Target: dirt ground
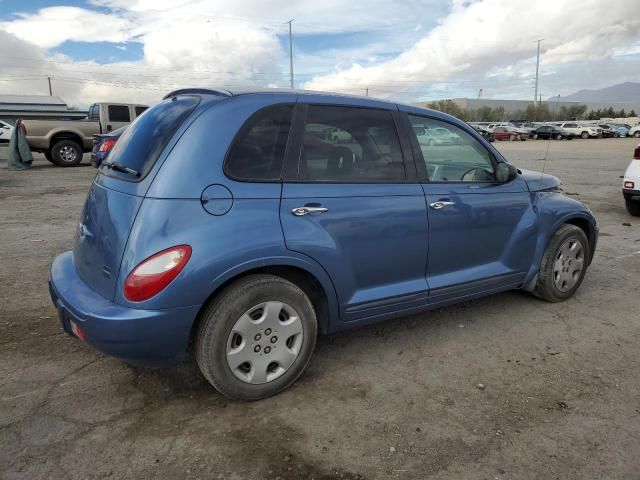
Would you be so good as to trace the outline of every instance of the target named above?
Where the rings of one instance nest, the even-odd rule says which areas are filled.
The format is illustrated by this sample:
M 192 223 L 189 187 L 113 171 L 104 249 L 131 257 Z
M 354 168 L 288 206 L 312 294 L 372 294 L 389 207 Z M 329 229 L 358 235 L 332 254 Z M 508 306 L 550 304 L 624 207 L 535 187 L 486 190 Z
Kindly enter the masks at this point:
M 584 201 L 597 215 L 601 233 L 595 259 L 577 296 L 562 304 L 547 304 L 521 292 L 511 292 L 320 339 L 309 370 L 290 390 L 274 398 L 254 403 L 229 402 L 210 387 L 190 363 L 167 371 L 135 368 L 95 352 L 62 332 L 47 291 L 47 272 L 53 255 L 72 247 L 72 236 L 84 197 L 96 170 L 89 166 L 67 169 L 55 167 L 39 157 L 30 172 L 8 172 L 5 159 L 0 162 L 0 477 L 7 479 L 174 479 L 178 478 L 265 479 L 621 479 L 640 478 L 640 218 L 631 218 L 624 209 L 620 183 L 637 139 L 603 139 L 597 140 L 504 142 L 497 145 L 515 165 L 561 176 L 567 194 Z M 549 145 L 549 161 L 542 160 Z

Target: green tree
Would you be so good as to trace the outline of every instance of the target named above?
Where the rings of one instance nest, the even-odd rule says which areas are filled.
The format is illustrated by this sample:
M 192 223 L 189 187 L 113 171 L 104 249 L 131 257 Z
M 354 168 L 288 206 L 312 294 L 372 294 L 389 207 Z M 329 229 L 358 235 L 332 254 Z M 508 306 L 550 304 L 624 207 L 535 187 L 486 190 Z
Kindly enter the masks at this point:
M 628 117 L 637 117 L 637 115 L 635 111 L 635 110 L 632 109 L 628 114 Z

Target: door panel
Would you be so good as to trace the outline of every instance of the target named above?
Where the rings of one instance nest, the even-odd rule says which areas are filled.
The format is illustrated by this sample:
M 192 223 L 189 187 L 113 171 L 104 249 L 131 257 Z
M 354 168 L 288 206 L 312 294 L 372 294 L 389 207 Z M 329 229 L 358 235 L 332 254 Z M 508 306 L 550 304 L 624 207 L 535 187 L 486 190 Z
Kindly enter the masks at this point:
M 433 296 L 442 293 L 453 294 L 486 287 L 482 280 L 495 278 L 494 286 L 506 285 L 521 282 L 530 267 L 535 246 L 537 229 L 536 216 L 531 206 L 530 197 L 523 180 L 519 178 L 506 185 L 486 185 L 481 187 L 461 184 L 423 184 L 428 206 L 437 202 L 450 202 L 451 204 L 439 209 L 429 208 L 429 227 L 430 231 L 428 269 L 428 280 Z
M 492 291 L 518 285 L 523 279 L 530 267 L 535 247 L 537 224 L 526 182 L 519 177 L 507 183 L 497 183 L 495 174 L 496 156 L 480 142 L 478 133 L 470 129 L 427 116 L 411 114 L 407 117 L 414 133 L 411 139 L 417 168 L 425 194 L 429 221 L 429 248 L 426 278 L 430 288 L 430 303 L 446 298 L 460 298 L 475 293 Z M 447 145 L 420 145 L 415 134 L 416 129 L 448 129 L 457 141 Z M 500 133 L 503 127 L 496 127 L 496 134 Z
M 427 260 L 427 222 L 424 195 L 419 184 L 283 184 L 281 218 L 287 248 L 308 255 L 320 263 L 333 280 L 344 319 L 348 321 L 395 309 L 392 305 L 407 301 L 407 296 L 426 294 L 428 289 L 425 277 L 425 268 Z M 298 216 L 291 213 L 295 208 L 304 207 L 327 208 L 325 212 Z

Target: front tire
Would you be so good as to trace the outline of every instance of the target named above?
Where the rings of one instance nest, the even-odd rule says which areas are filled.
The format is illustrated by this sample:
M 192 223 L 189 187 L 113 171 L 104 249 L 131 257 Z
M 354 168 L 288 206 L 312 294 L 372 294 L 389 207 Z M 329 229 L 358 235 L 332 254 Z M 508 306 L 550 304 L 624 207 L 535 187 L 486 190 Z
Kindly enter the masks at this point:
M 625 203 L 627 211 L 633 216 L 640 216 L 640 202 L 625 199 Z
M 515 135 L 510 135 L 509 137 L 509 141 L 512 142 L 516 139 Z
M 57 165 L 63 167 L 76 166 L 82 161 L 83 151 L 81 147 L 75 142 L 71 140 L 61 140 L 56 142 L 51 149 L 52 162 Z
M 543 255 L 536 285 L 533 293 L 538 297 L 549 302 L 560 302 L 572 297 L 583 281 L 590 255 L 589 244 L 586 236 L 583 230 L 574 225 L 564 224 L 553 234 Z
M 537 140 L 539 138 L 537 133 L 534 133 L 532 137 L 533 140 Z
M 50 162 L 55 164 L 53 160 L 52 154 L 50 149 L 46 150 L 43 153 L 46 159 Z
M 640 138 L 640 130 L 635 132 L 634 133 L 634 137 L 636 138 Z
M 221 393 L 227 397 L 242 400 L 258 400 L 280 393 L 294 383 L 307 367 L 315 346 L 317 334 L 317 320 L 314 308 L 306 294 L 294 284 L 280 277 L 269 275 L 250 275 L 235 282 L 224 290 L 203 312 L 196 338 L 195 351 L 197 363 L 205 378 Z
M 556 137 L 557 140 L 562 140 L 563 137 L 562 134 L 557 134 Z

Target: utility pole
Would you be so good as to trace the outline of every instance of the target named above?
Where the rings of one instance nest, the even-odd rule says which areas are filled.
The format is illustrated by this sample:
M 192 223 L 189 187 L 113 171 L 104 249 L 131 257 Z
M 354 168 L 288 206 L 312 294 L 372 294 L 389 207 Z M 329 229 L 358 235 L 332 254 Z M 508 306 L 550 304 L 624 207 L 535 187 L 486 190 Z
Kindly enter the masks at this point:
M 293 19 L 292 19 L 287 22 L 285 22 L 289 24 L 289 34 L 290 66 L 290 86 L 292 90 L 294 87 L 293 60 L 293 56 L 292 37 L 292 25 Z
M 536 73 L 535 86 L 534 101 L 534 105 L 537 103 L 538 99 L 538 93 L 539 75 L 540 53 L 540 47 L 541 41 L 544 39 L 538 39 L 537 42 L 537 52 Z
M 368 98 L 369 94 L 368 96 L 369 92 L 369 88 L 367 86 L 365 94 Z
M 51 78 L 49 75 L 47 78 L 48 81 L 49 95 L 52 96 L 52 89 L 51 82 Z

